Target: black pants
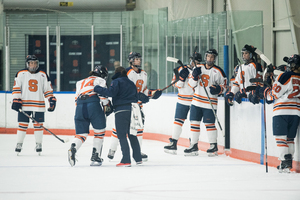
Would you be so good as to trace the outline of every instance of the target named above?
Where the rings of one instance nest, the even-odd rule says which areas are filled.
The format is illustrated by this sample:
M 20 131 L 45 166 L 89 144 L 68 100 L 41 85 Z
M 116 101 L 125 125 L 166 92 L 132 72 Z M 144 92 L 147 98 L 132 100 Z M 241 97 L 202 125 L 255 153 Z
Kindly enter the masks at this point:
M 136 162 L 142 161 L 141 154 L 140 146 L 137 137 L 129 134 L 130 130 L 131 112 L 131 108 L 130 106 L 130 110 L 121 110 L 115 113 L 115 125 L 122 152 L 123 157 L 122 158 L 121 163 L 131 163 L 129 145 L 127 139 L 127 134 L 133 151 L 133 157 Z

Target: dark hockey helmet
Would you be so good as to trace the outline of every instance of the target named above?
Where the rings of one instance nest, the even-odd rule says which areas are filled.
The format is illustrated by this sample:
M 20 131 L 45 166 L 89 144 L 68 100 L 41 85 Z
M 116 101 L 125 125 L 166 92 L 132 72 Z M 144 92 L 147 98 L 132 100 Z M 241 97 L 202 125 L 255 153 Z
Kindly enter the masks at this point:
M 300 56 L 296 54 L 291 55 L 288 59 L 288 57 L 284 57 L 283 60 L 284 61 L 288 63 L 289 64 L 288 68 L 289 66 L 290 70 L 298 69 L 300 66 Z
M 108 76 L 108 72 L 107 68 L 101 65 L 98 65 L 94 67 L 93 74 L 102 78 L 106 80 Z
M 39 66 L 39 62 L 38 58 L 34 55 L 28 55 L 26 58 L 26 66 L 28 70 L 32 73 L 36 72 L 38 70 Z M 37 65 L 34 66 L 29 66 L 29 63 L 33 63 Z
M 131 66 L 132 64 L 133 66 L 133 63 L 136 58 L 140 58 L 140 59 L 142 63 L 142 57 L 140 53 L 134 52 L 130 52 L 128 56 L 128 59 L 127 59 Z M 134 66 L 139 68 L 142 66 L 138 65 L 134 65 Z
M 251 60 L 252 59 L 253 59 L 253 53 L 255 52 L 256 48 L 251 45 L 246 44 L 242 49 L 241 53 L 241 57 L 245 63 L 249 62 L 250 60 L 248 60 L 244 59 L 243 54 L 243 52 L 247 52 L 251 55 L 249 56 Z
M 287 65 L 281 65 L 277 67 L 277 70 L 279 70 L 283 72 L 286 71 L 287 67 Z
M 206 64 L 210 65 L 210 66 L 214 64 L 217 58 L 218 54 L 216 50 L 214 49 L 211 49 L 207 50 L 205 54 L 205 58 Z M 214 61 L 210 62 L 211 61 L 207 61 L 207 59 L 206 59 L 208 54 L 210 54 L 214 55 Z
M 199 63 L 202 62 L 202 55 L 200 53 L 196 52 L 195 53 L 195 61 L 198 61 Z M 191 55 L 190 58 L 190 59 L 194 59 L 193 58 L 194 55 Z

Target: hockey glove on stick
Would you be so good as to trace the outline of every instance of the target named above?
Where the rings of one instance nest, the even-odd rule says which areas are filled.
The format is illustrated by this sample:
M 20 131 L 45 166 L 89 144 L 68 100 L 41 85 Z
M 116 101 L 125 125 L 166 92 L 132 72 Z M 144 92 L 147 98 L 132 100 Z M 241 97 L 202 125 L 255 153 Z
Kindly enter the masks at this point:
M 242 98 L 247 98 L 247 95 L 245 89 L 242 89 L 236 93 L 235 98 L 236 102 L 240 104 L 242 102 Z
M 161 96 L 162 92 L 163 91 L 159 89 L 157 90 L 152 91 L 154 90 L 152 90 L 151 94 L 151 98 L 153 99 L 157 99 Z
M 187 68 L 183 68 L 179 73 L 179 79 L 184 82 L 188 76 L 189 74 L 189 70 Z
M 143 93 L 141 92 L 139 92 L 138 95 L 138 100 L 142 102 L 143 103 L 148 103 L 149 101 L 149 97 Z
M 193 80 L 198 81 L 199 77 L 199 76 L 201 73 L 201 67 L 195 67 L 192 73 L 192 76 Z
M 214 95 L 220 94 L 222 92 L 222 88 L 218 85 L 213 85 L 209 87 L 210 91 L 211 94 Z
M 54 97 L 50 97 L 49 100 L 49 105 L 50 103 L 48 110 L 49 112 L 53 112 L 55 110 L 56 104 L 56 98 Z
M 22 100 L 20 98 L 17 98 L 13 99 L 12 109 L 18 112 L 20 111 L 18 110 L 22 108 Z
M 225 101 L 229 106 L 233 106 L 233 102 L 234 94 L 232 92 L 228 92 L 225 96 Z

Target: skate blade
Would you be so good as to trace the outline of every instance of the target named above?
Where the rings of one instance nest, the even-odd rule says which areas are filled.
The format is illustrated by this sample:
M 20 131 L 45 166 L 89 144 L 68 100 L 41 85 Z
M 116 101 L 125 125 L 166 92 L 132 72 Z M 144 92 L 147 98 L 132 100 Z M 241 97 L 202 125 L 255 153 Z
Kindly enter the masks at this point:
M 91 166 L 101 166 L 102 164 L 102 162 L 100 162 L 92 161 L 90 165 Z
M 148 158 L 142 158 L 143 163 L 144 162 L 148 161 Z
M 38 152 L 38 156 L 41 156 L 41 152 Z
M 208 157 L 213 157 L 218 156 L 218 153 L 216 152 L 212 153 L 208 153 Z
M 288 168 L 284 168 L 286 169 L 279 169 L 279 173 L 291 173 L 290 169 Z
M 68 153 L 68 160 L 72 168 L 75 164 L 75 161 L 71 159 L 72 152 L 69 150 Z
M 176 155 L 177 155 L 177 150 L 172 150 L 164 149 L 164 152 L 169 154 Z
M 194 152 L 190 153 L 184 153 L 184 156 L 198 156 L 200 154 L 197 152 Z

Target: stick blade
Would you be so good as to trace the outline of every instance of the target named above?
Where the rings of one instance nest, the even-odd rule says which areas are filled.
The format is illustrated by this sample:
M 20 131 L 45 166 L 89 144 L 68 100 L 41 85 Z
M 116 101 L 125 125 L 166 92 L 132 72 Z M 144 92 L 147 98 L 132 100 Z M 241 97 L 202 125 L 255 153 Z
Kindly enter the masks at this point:
M 171 62 L 178 63 L 179 59 L 172 57 L 167 57 L 167 61 Z

